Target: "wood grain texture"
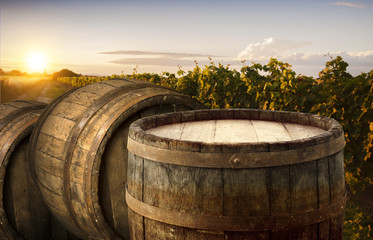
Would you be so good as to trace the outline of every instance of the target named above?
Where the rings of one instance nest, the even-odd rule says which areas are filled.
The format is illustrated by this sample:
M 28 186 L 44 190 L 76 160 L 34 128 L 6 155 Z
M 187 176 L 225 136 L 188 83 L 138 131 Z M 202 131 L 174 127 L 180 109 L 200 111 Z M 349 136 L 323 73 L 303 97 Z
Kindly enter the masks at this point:
M 143 184 L 144 178 L 143 180 L 144 174 L 144 159 L 133 154 L 129 151 L 128 158 L 128 179 L 127 183 L 128 185 L 128 189 L 131 195 L 142 201 L 143 197 Z M 128 209 L 129 232 L 133 239 L 139 239 L 145 240 L 144 233 L 144 217 L 138 214 L 130 209 Z
M 317 204 L 318 202 L 317 195 L 317 170 L 316 161 L 311 161 L 311 162 L 296 164 L 290 166 L 290 181 L 291 189 L 290 196 L 291 196 L 290 200 L 291 208 L 292 212 L 297 213 L 295 212 L 301 211 L 305 209 L 314 209 L 318 208 Z
M 176 153 L 183 152 L 182 156 L 191 158 L 208 153 L 210 157 L 225 154 L 242 154 L 255 152 L 259 154 L 271 154 L 274 163 L 277 159 L 279 153 L 296 148 L 310 153 L 307 148 L 334 141 L 342 136 L 341 129 L 337 123 L 329 119 L 294 113 L 243 109 L 238 110 L 202 110 L 162 115 L 137 121 L 131 125 L 129 135 L 129 157 L 128 192 L 131 196 L 128 201 L 137 212 L 130 210 L 132 217 L 130 221 L 131 239 L 197 239 L 237 239 L 337 239 L 341 237 L 343 225 L 343 213 L 341 216 L 341 207 L 333 204 L 340 203 L 343 209 L 344 200 L 343 151 L 339 149 L 337 153 L 303 162 L 301 158 L 294 162 L 280 166 L 248 166 L 236 169 L 232 166 L 216 167 L 197 164 L 202 158 L 195 159 L 196 165 L 183 164 Z M 222 223 L 219 219 L 223 218 L 227 221 L 237 218 L 253 217 L 251 225 L 258 224 L 256 229 L 231 231 L 223 228 L 232 225 Z M 272 219 L 276 217 L 282 220 L 265 229 L 259 227 L 258 219 Z M 317 212 L 320 216 L 315 217 L 308 212 Z M 337 206 L 335 210 L 326 211 L 333 206 Z M 194 224 L 191 219 L 195 219 L 200 225 Z M 173 221 L 174 216 L 181 219 Z M 207 220 L 216 222 L 202 223 Z M 173 153 L 168 155 L 160 152 Z M 138 151 L 145 146 L 144 151 Z
M 270 201 L 267 186 L 267 172 L 265 168 L 257 168 L 253 169 L 224 169 L 223 173 L 224 189 L 224 215 L 231 216 L 261 216 L 270 215 Z
M 165 125 L 149 129 L 145 132 L 158 136 L 167 138 L 190 141 L 198 141 L 210 143 L 224 142 L 235 143 L 274 142 L 283 141 L 288 141 L 312 137 L 325 132 L 325 130 L 320 128 L 290 123 L 273 122 L 256 120 L 207 120 L 205 121 L 200 121 L 180 123 Z
M 144 160 L 144 186 L 143 201 L 148 204 L 166 209 L 194 213 L 200 213 L 206 215 L 213 215 L 222 214 L 222 199 L 223 193 L 220 191 L 222 187 L 221 169 L 196 169 L 180 166 L 174 166 L 167 164 L 158 164 L 152 161 Z M 179 204 L 175 204 L 176 200 Z
M 271 201 L 271 214 L 275 216 L 278 215 L 283 215 L 291 212 L 290 191 L 291 191 L 290 178 L 290 166 L 284 166 L 280 167 L 274 167 L 270 169 L 270 181 L 271 197 L 270 195 Z
M 10 201 L 12 206 L 8 207 L 11 218 L 13 225 L 24 239 L 37 239 L 49 237 L 49 229 L 51 228 L 49 220 L 49 212 L 42 200 L 39 192 L 35 183 L 31 180 L 31 176 L 28 170 L 28 164 L 26 158 L 26 154 L 28 143 L 28 139 L 24 139 L 19 145 L 11 157 L 7 169 L 8 170 L 6 174 L 5 179 L 7 186 L 5 190 L 8 195 L 5 200 Z
M 0 185 L 0 239 L 52 239 L 50 232 L 51 226 L 50 217 L 50 213 L 47 207 L 44 203 L 36 184 L 32 179 L 27 158 L 28 142 L 31 130 L 46 105 L 41 103 L 28 101 L 17 101 L 0 105 Z
M 127 152 L 126 148 L 129 123 L 141 117 L 167 112 L 202 108 L 203 106 L 189 97 L 179 94 L 173 90 L 142 81 L 127 79 L 125 80 L 113 80 L 93 84 L 74 90 L 51 103 L 38 123 L 33 135 L 30 156 L 35 162 L 35 173 L 39 186 L 48 206 L 56 218 L 72 233 L 84 239 L 110 239 L 127 238 L 129 234 L 128 225 L 127 207 L 125 201 L 125 186 L 127 182 Z

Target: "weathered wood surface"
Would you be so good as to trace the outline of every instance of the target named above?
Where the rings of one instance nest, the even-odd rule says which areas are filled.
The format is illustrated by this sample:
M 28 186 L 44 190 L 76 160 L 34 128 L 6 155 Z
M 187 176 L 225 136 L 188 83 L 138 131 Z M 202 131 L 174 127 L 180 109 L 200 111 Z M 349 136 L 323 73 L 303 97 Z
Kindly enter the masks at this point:
M 48 209 L 42 200 L 41 195 L 29 172 L 29 165 L 26 158 L 28 145 L 29 136 L 34 125 L 46 105 L 41 103 L 24 101 L 16 101 L 0 105 L 0 201 L 0 239 L 51 239 L 51 228 Z
M 165 125 L 149 129 L 145 132 L 158 136 L 173 139 L 189 141 L 199 141 L 207 143 L 233 143 L 264 142 L 269 142 L 288 141 L 312 137 L 320 134 L 326 132 L 326 130 L 316 127 L 291 123 L 274 122 L 255 120 L 238 120 L 234 119 L 230 120 L 213 120 L 189 122 L 180 123 Z
M 334 154 L 307 161 L 278 166 L 235 168 L 218 168 L 187 166 L 177 163 L 150 160 L 130 152 L 136 145 L 129 149 L 128 183 L 129 217 L 131 239 L 300 239 L 341 239 L 343 224 L 344 195 L 345 191 L 343 169 L 343 148 Z M 252 110 L 204 110 L 163 115 L 140 120 L 130 126 L 129 140 L 141 147 L 145 144 L 160 149 L 188 153 L 193 157 L 195 152 L 204 152 L 222 154 L 224 149 L 231 152 L 247 153 L 268 151 L 272 150 L 276 153 L 289 150 L 289 146 L 300 149 L 311 146 L 321 145 L 343 136 L 343 131 L 338 123 L 332 120 L 312 115 Z M 241 136 L 239 129 L 245 119 L 249 120 L 246 126 L 252 126 L 253 121 L 260 124 L 249 131 L 252 136 L 243 136 L 239 143 L 233 143 L 233 137 L 227 129 L 217 130 L 220 123 L 234 122 L 239 126 L 236 132 Z M 264 130 L 258 135 L 251 130 L 265 129 L 267 124 L 275 125 L 281 134 L 271 131 Z M 187 126 L 193 126 L 199 129 L 194 135 L 189 131 Z M 273 140 L 272 135 L 278 136 L 280 141 L 288 143 L 282 145 Z M 216 223 L 202 222 L 209 218 Z M 179 216 L 178 221 L 169 216 Z M 284 132 L 289 133 L 284 139 Z M 220 221 L 219 216 L 227 222 Z M 224 132 L 220 137 L 218 132 Z
M 88 85 L 70 92 L 52 102 L 38 122 L 32 137 L 32 148 L 30 152 L 31 157 L 35 163 L 35 174 L 44 199 L 56 218 L 68 229 L 76 235 L 84 239 L 110 239 L 127 238 L 128 234 L 127 206 L 125 200 L 125 189 L 127 173 L 127 155 L 126 144 L 129 125 L 135 120 L 143 117 L 161 113 L 202 108 L 201 104 L 172 90 L 142 81 L 128 79 L 124 80 L 114 80 Z

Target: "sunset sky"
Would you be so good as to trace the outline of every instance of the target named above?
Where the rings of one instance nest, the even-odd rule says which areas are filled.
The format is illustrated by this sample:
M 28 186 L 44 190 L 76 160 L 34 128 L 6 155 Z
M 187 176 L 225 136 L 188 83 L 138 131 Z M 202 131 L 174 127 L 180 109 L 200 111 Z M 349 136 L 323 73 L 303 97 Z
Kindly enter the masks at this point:
M 118 73 L 131 73 L 137 65 L 137 72 L 149 72 L 160 73 L 164 71 L 176 72 L 179 64 L 184 70 L 190 70 L 195 66 L 194 59 L 201 65 L 208 64 L 210 56 L 215 63 L 229 64 L 238 69 L 242 66 L 241 60 L 247 60 L 248 66 L 253 62 L 267 63 L 270 57 L 292 64 L 295 71 L 300 74 L 316 76 L 329 59 L 326 54 L 333 56 L 341 55 L 350 65 L 348 71 L 354 75 L 373 70 L 373 0 L 361 0 L 342 2 L 327 0 L 314 0 L 310 1 L 292 0 L 281 1 L 221 0 L 156 0 L 99 0 L 0 0 L 1 13 L 0 66 L 5 71 L 16 69 L 29 72 L 33 69 L 28 62 L 32 53 L 42 55 L 46 71 L 50 73 L 66 68 L 78 73 L 86 74 L 107 75 Z

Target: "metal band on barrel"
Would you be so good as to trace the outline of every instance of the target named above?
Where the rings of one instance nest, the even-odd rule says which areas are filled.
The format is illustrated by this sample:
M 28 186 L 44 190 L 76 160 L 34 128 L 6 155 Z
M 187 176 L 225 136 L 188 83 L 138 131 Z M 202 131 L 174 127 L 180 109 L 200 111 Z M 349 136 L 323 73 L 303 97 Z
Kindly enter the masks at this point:
M 36 116 L 35 118 L 28 120 L 24 125 L 17 129 L 15 129 L 12 133 L 12 134 L 4 143 L 1 147 L 0 152 L 0 163 L 3 164 L 4 159 L 10 148 L 13 143 L 14 145 L 15 140 L 20 137 L 20 136 L 23 132 L 27 131 L 27 133 L 30 133 L 32 129 L 32 127 L 38 119 Z
M 337 153 L 343 149 L 345 145 L 344 135 L 337 138 L 325 143 L 301 148 L 282 151 L 270 152 L 256 152 L 222 153 L 208 153 L 181 151 L 159 148 L 135 141 L 131 138 L 128 138 L 127 148 L 131 153 L 149 160 L 170 164 L 195 167 L 212 168 L 246 168 L 269 167 L 286 165 L 311 161 L 325 157 Z
M 140 201 L 131 196 L 126 189 L 126 199 L 128 207 L 137 213 L 147 218 L 157 221 L 178 226 L 198 229 L 211 230 L 238 231 L 256 231 L 279 230 L 291 227 L 295 227 L 309 225 L 325 221 L 331 218 L 339 215 L 344 211 L 347 199 L 346 194 L 335 203 L 325 207 L 301 213 L 278 216 L 254 216 L 248 217 L 220 216 L 208 216 L 169 210 L 153 206 Z
M 87 108 L 87 110 L 81 114 L 79 119 L 76 122 L 71 134 L 67 140 L 68 144 L 67 143 L 63 175 L 63 199 L 66 206 L 73 220 L 75 225 L 85 237 L 83 238 L 88 238 L 87 234 L 81 226 L 77 219 L 78 219 L 71 199 L 70 184 L 70 170 L 73 158 L 74 150 L 80 136 L 88 122 L 94 117 L 98 110 L 105 106 L 106 104 L 122 94 L 138 89 L 152 87 L 152 85 L 148 83 L 142 83 L 140 84 L 135 84 L 125 85 L 111 91 L 101 98 L 95 103 Z M 100 223 L 96 218 L 95 214 L 89 211 L 90 216 L 92 220 L 93 225 L 98 229 L 100 229 Z M 88 210 L 92 209 L 92 200 L 90 199 L 90 195 L 86 193 L 86 204 Z M 94 159 L 95 155 L 90 154 L 89 157 Z M 83 181 L 85 186 L 89 180 Z M 86 174 L 90 176 L 90 171 Z M 112 229 L 108 229 L 109 232 Z
M 120 118 L 120 116 L 126 113 L 133 113 L 132 109 L 139 106 L 148 107 L 145 100 L 154 99 L 162 99 L 160 102 L 166 103 L 166 96 L 170 99 L 170 103 L 174 103 L 175 101 L 174 97 L 179 97 L 185 100 L 178 100 L 186 105 L 189 100 L 187 96 L 174 92 L 171 88 L 155 85 L 151 83 L 136 83 L 136 80 L 134 84 L 123 86 L 116 90 L 115 90 L 99 100 L 96 104 L 90 107 L 82 116 L 84 116 L 76 126 L 80 126 L 81 131 L 85 128 L 87 123 L 100 108 L 103 107 L 115 98 L 126 93 L 136 90 L 144 89 L 148 88 L 162 90 L 142 95 L 138 95 L 131 100 L 121 105 L 117 112 L 111 115 L 100 127 L 96 132 L 96 134 L 89 149 L 88 156 L 85 162 L 85 171 L 83 187 L 86 201 L 86 207 L 93 223 L 106 234 L 106 238 L 110 239 L 116 236 L 116 234 L 105 222 L 98 218 L 103 216 L 99 208 L 95 208 L 95 204 L 99 204 L 98 199 L 93 197 L 97 193 L 92 190 L 92 173 L 97 154 L 105 136 L 114 123 Z M 93 189 L 97 190 L 97 186 Z
M 38 110 L 43 109 L 48 105 L 44 104 L 38 104 L 36 105 L 30 106 L 21 108 L 11 113 L 1 120 L 0 125 L 0 130 L 8 124 L 10 123 L 21 116 L 30 112 Z

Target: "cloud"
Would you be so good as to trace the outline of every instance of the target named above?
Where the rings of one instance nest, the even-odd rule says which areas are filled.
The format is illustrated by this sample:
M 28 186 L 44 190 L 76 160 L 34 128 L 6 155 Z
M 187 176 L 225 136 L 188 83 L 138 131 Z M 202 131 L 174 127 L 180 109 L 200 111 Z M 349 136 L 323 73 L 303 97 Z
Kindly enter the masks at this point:
M 299 42 L 288 40 L 280 40 L 272 38 L 267 38 L 262 42 L 249 44 L 246 48 L 237 55 L 237 60 L 244 60 L 264 62 L 269 61 L 270 58 L 276 58 L 282 61 L 287 61 L 290 63 L 294 62 L 299 63 L 311 65 L 314 64 L 318 64 L 322 61 L 324 64 L 326 59 L 328 62 L 327 55 L 336 56 L 341 56 L 347 60 L 351 60 L 353 62 L 357 62 L 366 66 L 372 66 L 373 60 L 373 51 L 351 52 L 346 51 L 330 52 L 306 52 L 298 51 L 303 47 L 311 44 L 307 42 Z
M 286 56 L 281 60 L 288 62 L 293 65 L 293 68 L 295 72 L 317 77 L 318 73 L 325 67 L 325 63 L 331 60 L 330 57 L 341 56 L 345 62 L 349 64 L 347 70 L 350 74 L 354 75 L 358 75 L 364 72 L 370 72 L 373 68 L 373 51 L 355 52 L 340 51 L 326 54 L 322 53 L 300 53 L 292 55 Z
M 301 74 L 317 77 L 319 72 L 325 67 L 325 63 L 331 59 L 328 55 L 333 57 L 340 56 L 349 64 L 348 70 L 351 74 L 355 75 L 372 70 L 373 66 L 373 51 L 350 52 L 346 51 L 334 52 L 307 52 L 305 48 L 313 43 L 302 41 L 284 40 L 273 38 L 269 38 L 257 43 L 251 43 L 244 49 L 235 56 L 229 57 L 220 57 L 212 55 L 185 53 L 167 52 L 145 51 L 112 51 L 100 52 L 100 54 L 105 54 L 114 58 L 108 61 L 113 68 L 128 69 L 138 66 L 144 69 L 156 69 L 164 71 L 166 70 L 176 72 L 179 65 L 185 70 L 192 70 L 195 65 L 195 60 L 197 60 L 199 66 L 209 65 L 210 61 L 207 57 L 211 57 L 213 62 L 216 64 L 220 63 L 226 66 L 229 64 L 232 68 L 239 70 L 242 66 L 241 60 L 247 60 L 247 62 L 258 62 L 263 64 L 267 64 L 271 57 L 292 65 L 295 72 Z
M 336 53 L 341 56 L 342 56 L 345 61 L 350 64 L 350 66 L 357 66 L 365 68 L 370 68 L 370 70 L 373 70 L 373 51 L 366 51 L 362 52 L 344 52 Z
M 351 66 L 356 67 L 373 68 L 373 51 L 358 52 L 354 52 L 338 51 L 340 52 L 324 53 L 296 53 L 289 55 L 281 57 L 279 60 L 285 61 L 295 65 L 295 64 L 300 65 L 316 66 L 317 65 L 324 66 L 326 62 L 330 60 L 329 56 L 333 57 L 340 56 Z
M 195 61 L 191 59 L 184 59 L 168 58 L 164 58 L 160 57 L 158 58 L 123 58 L 110 61 L 110 63 L 112 63 L 124 65 L 130 65 L 151 66 L 156 66 L 160 67 L 165 66 L 176 66 L 181 65 L 179 66 L 186 67 L 195 66 Z M 240 61 L 234 60 L 228 61 L 230 60 L 215 61 L 212 59 L 215 63 L 220 63 L 225 65 L 230 64 L 240 64 Z M 210 62 L 210 60 L 206 58 L 207 59 L 202 59 L 197 61 L 199 65 L 208 65 Z
M 132 51 L 122 50 L 119 50 L 115 51 L 111 51 L 99 52 L 99 54 L 116 55 L 122 55 L 137 56 L 141 56 L 145 55 L 150 56 L 157 56 L 165 58 L 187 58 L 206 57 L 218 57 L 218 56 L 202 54 L 188 53 L 165 52 L 142 51 Z
M 166 58 L 159 57 L 157 58 L 123 58 L 110 61 L 110 63 L 112 63 L 124 65 L 136 65 L 155 66 L 175 66 L 179 65 L 184 66 L 189 66 L 194 64 L 193 60 Z
M 296 49 L 300 48 L 305 47 L 312 43 L 306 42 L 299 42 L 288 40 L 283 40 L 271 38 L 267 38 L 269 39 L 264 39 L 264 42 L 254 43 L 248 45 L 247 48 L 242 51 L 238 54 L 237 58 L 241 60 L 246 59 L 256 59 L 260 60 L 265 59 L 272 57 L 277 57 L 282 55 L 287 54 Z
M 111 63 L 118 64 L 124 66 L 136 66 L 159 67 L 175 67 L 179 66 L 186 67 L 195 67 L 195 61 L 197 61 L 199 65 L 206 65 L 210 63 L 210 58 L 214 61 L 224 64 L 241 63 L 235 59 L 229 56 L 229 61 L 224 60 L 228 57 L 204 54 L 190 53 L 166 52 L 147 51 L 127 50 L 118 50 L 116 51 L 111 51 L 99 52 L 99 54 L 113 55 L 114 56 L 122 54 L 123 58 L 115 59 L 108 62 Z
M 329 52 L 313 52 L 299 51 L 304 47 L 311 44 L 307 42 L 298 42 L 287 40 L 280 40 L 272 38 L 268 38 L 261 42 L 249 44 L 246 48 L 237 54 L 237 60 L 246 60 L 266 64 L 271 58 L 275 58 L 280 61 L 286 62 L 292 65 L 294 70 L 298 73 L 301 73 L 306 75 L 317 76 L 318 72 L 324 68 L 327 61 L 331 61 L 329 55 L 333 57 L 340 56 L 349 64 L 348 71 L 352 74 L 358 74 L 369 71 L 373 69 L 373 50 L 357 52 L 347 51 Z
M 363 58 L 368 57 L 368 58 L 373 56 L 373 51 L 366 51 L 364 52 L 348 52 L 348 56 L 349 55 L 352 57 L 358 57 Z
M 355 8 L 365 8 L 365 6 L 360 4 L 353 3 L 347 2 L 336 2 L 334 3 L 333 4 L 333 5 L 342 6 L 350 7 Z

